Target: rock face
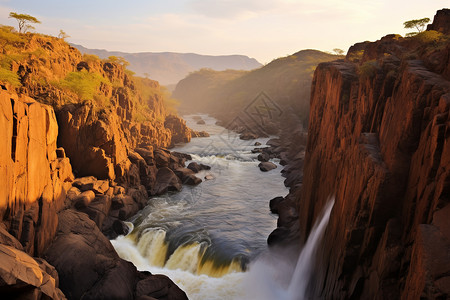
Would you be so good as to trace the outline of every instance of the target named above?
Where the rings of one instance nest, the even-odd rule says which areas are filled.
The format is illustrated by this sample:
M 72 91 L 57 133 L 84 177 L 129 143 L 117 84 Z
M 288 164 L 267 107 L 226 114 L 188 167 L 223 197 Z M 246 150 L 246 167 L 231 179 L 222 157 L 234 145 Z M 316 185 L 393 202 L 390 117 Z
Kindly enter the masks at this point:
M 0 288 L 2 295 L 30 299 L 64 299 L 64 295 L 57 289 L 59 271 L 63 291 L 69 299 L 132 299 L 140 297 L 167 299 L 186 299 L 186 295 L 168 278 L 137 272 L 133 265 L 120 259 L 103 233 L 111 238 L 128 233 L 128 227 L 123 222 L 145 206 L 157 180 L 159 152 L 167 154 L 166 168 L 179 180 L 171 171 L 183 167 L 188 156 L 159 149 L 181 142 L 189 142 L 192 132 L 178 116 L 166 116 L 164 101 L 158 82 L 147 79 L 131 78 L 120 64 L 83 56 L 60 39 L 29 34 L 23 35 L 24 41 L 7 48 L 1 55 L 17 54 L 18 59 L 11 62 L 11 71 L 16 73 L 21 87 L 15 87 L 9 82 L 0 82 L 0 138 L 2 142 L 0 156 L 0 247 L 5 255 L 0 258 L 2 267 Z M 62 86 L 72 72 L 79 75 L 89 73 L 102 79 L 93 99 L 89 100 Z M 47 255 L 57 270 L 41 259 L 28 257 L 24 252 L 32 256 Z M 51 107 L 40 103 L 52 104 L 57 113 Z M 74 179 L 71 166 L 78 179 Z M 2 248 L 13 247 L 11 251 Z
M 330 195 L 335 195 L 335 203 L 323 242 L 317 254 L 317 271 L 311 296 L 315 298 L 356 299 L 444 299 L 450 297 L 449 283 L 450 261 L 450 225 L 448 221 L 450 202 L 450 66 L 448 62 L 450 44 L 443 42 L 436 48 L 413 38 L 405 39 L 390 35 L 374 43 L 364 43 L 350 49 L 346 60 L 320 64 L 315 72 L 312 88 L 310 119 L 301 197 L 297 197 L 300 237 L 304 241 Z M 448 10 L 439 12 L 431 28 L 447 33 L 448 27 L 442 29 L 443 24 L 448 24 Z M 353 57 L 362 49 L 364 53 L 359 59 Z M 447 21 L 442 20 L 441 15 L 446 15 Z M 435 62 L 438 57 L 441 64 Z
M 58 134 L 58 127 L 53 109 L 49 106 L 43 105 L 25 96 L 19 97 L 1 89 L 0 94 L 0 115 L 2 150 L 0 154 L 0 205 L 0 216 L 8 231 L 21 242 L 28 254 L 35 255 L 42 254 L 46 247 L 53 238 L 56 232 L 57 222 L 57 213 L 63 205 L 66 195 L 66 191 L 70 188 L 73 177 L 71 166 L 68 158 L 56 156 L 56 142 Z

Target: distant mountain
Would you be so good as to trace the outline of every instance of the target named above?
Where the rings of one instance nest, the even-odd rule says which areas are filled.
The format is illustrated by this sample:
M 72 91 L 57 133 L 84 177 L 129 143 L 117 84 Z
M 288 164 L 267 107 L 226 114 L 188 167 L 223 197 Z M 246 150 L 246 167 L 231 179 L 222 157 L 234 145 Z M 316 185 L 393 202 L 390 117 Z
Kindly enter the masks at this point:
M 103 59 L 112 56 L 119 56 L 125 58 L 130 64 L 128 68 L 140 76 L 147 74 L 151 78 L 160 82 L 160 84 L 166 85 L 175 84 L 179 81 L 187 76 L 191 72 L 204 68 L 209 68 L 217 71 L 221 71 L 229 69 L 242 70 L 250 70 L 258 68 L 263 65 L 256 60 L 243 55 L 228 55 L 218 56 L 202 55 L 191 53 L 177 53 L 169 52 L 155 53 L 151 52 L 131 53 L 86 48 L 80 45 L 70 44 L 84 54 L 93 54 L 98 56 Z

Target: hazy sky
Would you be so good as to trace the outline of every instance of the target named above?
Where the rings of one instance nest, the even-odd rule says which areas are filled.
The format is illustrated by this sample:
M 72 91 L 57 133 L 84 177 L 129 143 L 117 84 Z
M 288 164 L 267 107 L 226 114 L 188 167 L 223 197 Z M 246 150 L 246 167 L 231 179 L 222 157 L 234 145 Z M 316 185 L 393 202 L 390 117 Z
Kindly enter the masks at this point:
M 15 20 L 7 18 L 10 11 L 31 14 L 43 22 L 35 27 L 37 32 L 55 35 L 62 29 L 71 36 L 68 41 L 88 47 L 129 52 L 190 52 L 213 55 L 232 54 L 243 54 L 257 59 L 262 63 L 267 63 L 276 58 L 310 48 L 326 51 L 330 51 L 334 48 L 348 49 L 354 43 L 369 40 L 376 40 L 389 33 L 405 34 L 402 23 L 407 20 L 425 17 L 432 19 L 438 9 L 450 6 L 449 0 L 311 0 L 222 0 L 216 1 L 196 0 L 46 0 L 0 0 L 0 24 L 16 25 Z

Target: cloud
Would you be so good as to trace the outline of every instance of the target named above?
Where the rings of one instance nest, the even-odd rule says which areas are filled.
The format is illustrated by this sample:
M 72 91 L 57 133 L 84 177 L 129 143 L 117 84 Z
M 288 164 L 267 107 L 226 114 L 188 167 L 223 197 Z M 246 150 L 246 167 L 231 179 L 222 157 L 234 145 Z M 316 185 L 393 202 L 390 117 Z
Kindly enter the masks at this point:
M 263 13 L 272 10 L 282 2 L 278 0 L 221 0 L 217 1 L 203 0 L 189 0 L 187 3 L 188 8 L 195 12 L 207 17 L 213 18 L 232 19 L 248 19 L 255 16 L 259 13 Z

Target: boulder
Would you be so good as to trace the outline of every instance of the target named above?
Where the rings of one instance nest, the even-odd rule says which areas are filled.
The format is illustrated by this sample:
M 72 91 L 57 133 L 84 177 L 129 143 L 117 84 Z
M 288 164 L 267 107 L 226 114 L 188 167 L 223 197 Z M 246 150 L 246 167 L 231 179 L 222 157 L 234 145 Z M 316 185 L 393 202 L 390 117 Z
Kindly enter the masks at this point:
M 284 198 L 282 197 L 276 197 L 272 199 L 271 199 L 269 203 L 270 211 L 275 214 L 278 214 L 278 208 L 280 204 L 284 201 Z
M 186 167 L 191 170 L 195 173 L 197 173 L 203 170 L 210 170 L 211 168 L 210 166 L 202 164 L 198 164 L 197 162 L 192 162 Z
M 266 172 L 274 169 L 278 167 L 273 163 L 271 162 L 262 162 L 257 166 L 259 167 L 261 171 Z
M 73 181 L 72 185 L 77 188 L 81 190 L 83 186 L 94 183 L 98 179 L 93 176 L 87 176 L 85 177 L 77 178 Z
M 139 281 L 136 286 L 136 296 L 139 297 L 147 296 L 152 298 L 161 299 L 184 299 L 188 299 L 185 293 L 172 282 L 167 276 L 163 275 L 154 275 Z M 148 298 L 142 298 L 145 299 L 150 299 Z
M 149 165 L 153 165 L 155 162 L 155 160 L 153 148 L 151 148 L 152 150 L 147 149 L 143 148 L 137 148 L 136 147 L 135 152 L 131 151 L 129 152 L 129 156 L 131 161 L 134 163 L 136 163 L 141 160 L 141 158 L 145 160 L 145 162 Z M 132 157 L 130 157 L 131 154 Z
M 196 124 L 201 125 L 205 125 L 206 124 L 204 120 L 202 119 L 201 119 L 197 121 Z
M 58 287 L 58 279 L 57 274 L 51 266 L 43 260 L 40 260 L 40 263 L 24 252 L 10 246 L 0 245 L 0 288 L 2 299 L 30 299 L 34 300 L 43 299 L 53 299 L 57 300 L 66 298 Z
M 255 141 L 254 146 L 261 146 L 261 143 L 260 142 L 256 142 Z
M 174 171 L 174 172 L 181 180 L 183 184 L 192 185 L 197 185 L 203 181 L 200 178 L 196 177 L 194 171 L 190 170 L 192 169 L 184 168 L 179 168 L 175 170 Z
M 82 209 L 88 207 L 91 202 L 95 199 L 95 194 L 93 191 L 89 190 L 78 195 L 78 196 L 75 200 L 74 207 L 77 209 Z
M 100 231 L 96 225 L 86 214 L 72 210 L 66 210 L 59 213 L 58 236 L 44 256 L 58 271 L 60 282 L 60 288 L 69 299 L 133 299 L 133 292 L 135 284 L 136 268 L 130 263 L 120 259 L 109 241 Z
M 259 136 L 255 134 L 250 132 L 245 132 L 243 133 L 238 137 L 242 140 L 248 140 L 257 139 L 258 137 Z
M 159 168 L 168 167 L 170 162 L 170 152 L 167 150 L 160 148 L 153 150 L 154 157 L 156 164 L 157 168 Z
M 192 138 L 203 137 L 208 137 L 210 136 L 208 132 L 204 131 L 196 131 L 191 129 L 191 134 Z
M 262 162 L 268 162 L 270 158 L 270 155 L 266 152 L 262 152 L 264 153 L 260 153 L 257 157 L 258 160 Z
M 213 175 L 209 174 L 208 174 L 203 178 L 206 180 L 211 180 L 215 178 Z
M 152 192 L 153 195 L 159 195 L 164 194 L 170 191 L 180 191 L 182 187 L 181 182 L 181 181 L 176 175 L 173 171 L 166 167 L 163 167 L 158 170 L 156 177 L 156 182 Z

